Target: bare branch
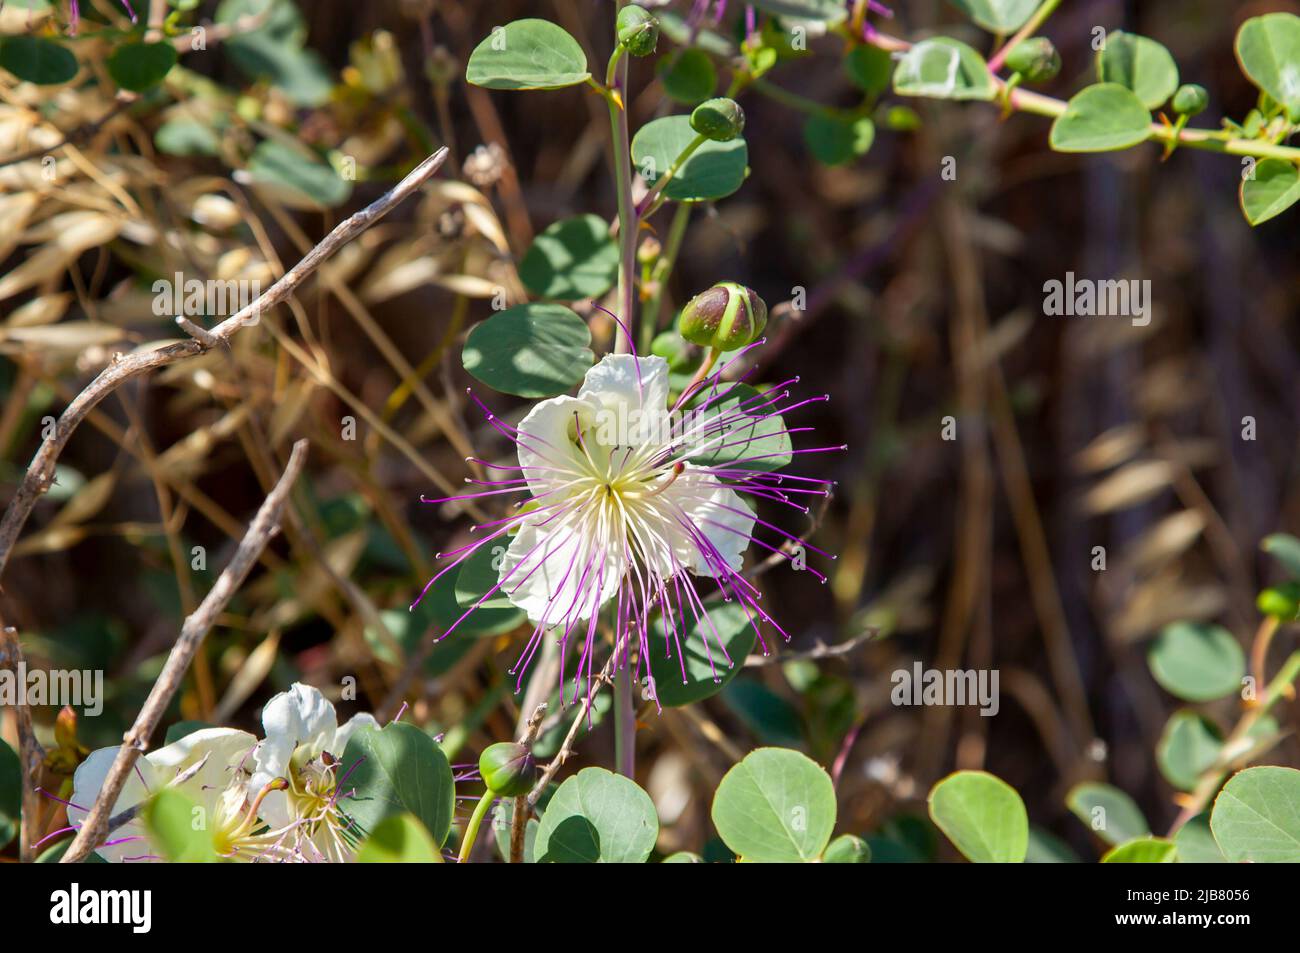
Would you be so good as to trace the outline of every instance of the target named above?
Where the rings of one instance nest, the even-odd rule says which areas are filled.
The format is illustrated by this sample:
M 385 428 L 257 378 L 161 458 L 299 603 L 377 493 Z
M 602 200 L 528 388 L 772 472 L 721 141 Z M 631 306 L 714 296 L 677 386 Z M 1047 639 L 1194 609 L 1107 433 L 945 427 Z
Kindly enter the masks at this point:
M 132 727 L 128 730 L 91 809 L 61 862 L 72 863 L 81 861 L 104 840 L 108 832 L 111 812 L 125 783 L 179 687 L 205 636 L 244 580 L 268 543 L 279 531 L 292 486 L 305 463 L 307 440 L 299 440 L 294 446 L 284 473 L 259 509 L 231 560 L 195 611 L 182 624 L 180 634 Z
M 559 750 L 543 771 L 533 789 L 526 798 L 530 807 L 535 806 L 546 787 L 565 762 L 572 754 L 578 732 L 583 720 L 587 715 L 601 686 L 613 684 L 611 676 L 622 647 L 622 640 L 614 648 L 602 669 L 594 680 L 594 685 L 580 705 L 579 709 Z
M 214 346 L 228 342 L 241 328 L 257 323 L 259 315 L 284 301 L 328 258 L 375 223 L 416 190 L 441 166 L 449 151 L 445 147 L 427 158 L 383 197 L 346 219 L 290 270 L 257 299 L 207 332 L 211 343 L 196 338 L 129 355 L 119 355 L 72 401 L 59 419 L 52 434 L 41 444 L 0 523 L 0 576 L 3 572 L 24 524 L 38 500 L 53 484 L 55 463 L 73 432 L 92 409 L 119 385 L 151 370 L 202 354 Z
M 860 646 L 877 638 L 882 630 L 873 625 L 860 634 L 844 642 L 829 645 L 819 642 L 814 648 L 804 651 L 775 653 L 767 655 L 750 655 L 744 661 L 743 668 L 760 667 L 800 660 L 822 660 L 849 655 Z
M 509 863 L 523 863 L 525 856 L 527 821 L 531 812 L 531 806 L 527 795 L 520 795 L 514 799 L 513 807 L 509 857 Z M 547 703 L 541 703 L 535 709 L 529 719 L 519 743 L 530 750 L 540 730 L 547 708 Z
M 41 803 L 38 791 L 39 775 L 44 758 L 44 751 L 35 736 L 29 707 L 20 692 L 15 705 L 19 743 L 19 754 L 21 766 L 21 802 L 22 820 L 20 832 L 19 856 L 20 862 L 31 862 L 34 858 L 33 844 L 40 838 L 36 829 Z M 15 628 L 0 626 L 0 669 L 9 668 L 19 671 L 24 661 L 22 649 Z

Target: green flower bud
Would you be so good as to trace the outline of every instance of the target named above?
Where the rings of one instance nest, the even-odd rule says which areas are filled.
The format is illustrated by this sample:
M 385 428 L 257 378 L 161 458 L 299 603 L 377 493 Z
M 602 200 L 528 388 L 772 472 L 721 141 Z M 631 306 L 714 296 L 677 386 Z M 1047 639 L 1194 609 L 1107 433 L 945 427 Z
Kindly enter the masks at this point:
M 1206 109 L 1209 101 L 1208 92 L 1204 87 L 1194 84 L 1184 84 L 1178 88 L 1173 98 L 1172 105 L 1175 112 L 1181 115 L 1192 116 L 1198 115 Z
M 523 745 L 511 742 L 502 742 L 490 746 L 484 750 L 479 759 L 479 772 L 486 786 L 495 793 L 507 797 L 516 797 L 527 794 L 536 782 L 538 773 L 537 765 L 529 749 Z
M 1257 597 L 1257 607 L 1262 614 L 1272 616 L 1284 622 L 1295 620 L 1300 613 L 1300 583 L 1293 582 L 1262 590 Z
M 653 265 L 659 258 L 662 252 L 662 244 L 652 236 L 647 236 L 641 240 L 636 253 L 638 263 L 646 266 Z
M 647 56 L 655 51 L 659 34 L 659 25 L 657 20 L 643 8 L 635 5 L 629 5 L 620 10 L 616 19 L 616 33 L 618 42 L 633 56 Z
M 767 322 L 767 306 L 756 292 L 734 282 L 722 282 L 692 298 L 681 312 L 679 333 L 689 342 L 722 351 L 731 351 L 753 342 L 762 334 Z
M 745 119 L 743 110 L 734 100 L 726 98 L 715 98 L 705 101 L 696 107 L 690 116 L 690 126 L 699 134 L 716 141 L 728 141 L 739 137 L 744 129 Z
M 861 838 L 850 834 L 845 834 L 835 839 L 827 846 L 822 858 L 824 863 L 869 863 L 871 856 L 871 851 L 867 842 Z
M 1061 60 L 1058 52 L 1050 40 L 1044 37 L 1033 37 L 1018 43 L 1007 56 L 1005 62 L 1009 69 L 1022 75 L 1027 82 L 1045 82 L 1055 77 L 1061 69 Z

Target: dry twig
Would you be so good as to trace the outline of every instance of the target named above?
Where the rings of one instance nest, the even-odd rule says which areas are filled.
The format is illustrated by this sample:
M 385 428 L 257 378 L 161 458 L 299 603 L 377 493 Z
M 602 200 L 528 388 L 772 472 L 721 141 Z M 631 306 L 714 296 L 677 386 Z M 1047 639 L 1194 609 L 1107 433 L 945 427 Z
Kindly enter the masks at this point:
M 59 419 L 52 434 L 41 444 L 0 523 L 0 576 L 3 572 L 19 535 L 37 500 L 53 485 L 55 464 L 74 430 L 100 401 L 122 384 L 147 372 L 206 352 L 218 343 L 226 343 L 242 328 L 256 323 L 261 314 L 286 300 L 324 261 L 375 223 L 416 190 L 441 166 L 448 152 L 444 147 L 423 161 L 395 187 L 372 204 L 350 216 L 257 299 L 207 332 L 208 340 L 193 338 L 144 352 L 118 356 L 71 402 Z
M 258 559 L 260 553 L 279 531 L 292 486 L 305 462 L 307 442 L 301 439 L 295 444 L 283 475 L 261 506 L 231 560 L 201 603 L 182 625 L 180 634 L 132 727 L 127 732 L 94 803 L 62 860 L 64 864 L 81 861 L 104 840 L 108 833 L 111 812 L 126 781 L 180 685 L 205 636 Z

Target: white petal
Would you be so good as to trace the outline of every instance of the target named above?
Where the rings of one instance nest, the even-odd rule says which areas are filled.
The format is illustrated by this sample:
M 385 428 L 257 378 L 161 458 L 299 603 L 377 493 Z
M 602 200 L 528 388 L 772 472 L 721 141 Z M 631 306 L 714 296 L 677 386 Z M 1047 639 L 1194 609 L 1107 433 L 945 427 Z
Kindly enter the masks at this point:
M 524 610 L 534 623 L 543 622 L 549 627 L 588 619 L 617 592 L 625 569 L 625 560 L 623 551 L 608 552 L 589 532 L 583 532 L 584 523 L 572 519 L 565 521 L 555 521 L 544 526 L 524 525 L 507 549 L 500 571 L 501 589 L 512 603 Z
M 215 802 L 221 791 L 232 784 L 246 759 L 251 769 L 251 758 L 247 758 L 258 740 L 250 733 L 233 728 L 207 728 L 190 734 L 145 757 L 157 770 L 165 783 L 202 761 L 203 765 L 194 776 L 185 782 L 184 789 L 201 803 Z M 195 795 L 197 791 L 210 792 L 201 797 Z
M 604 413 L 597 422 L 597 432 L 606 432 L 605 427 L 616 427 L 616 437 L 601 441 L 609 446 L 620 445 L 639 446 L 648 442 L 661 445 L 670 441 L 668 422 L 669 369 L 666 360 L 658 356 L 639 357 L 628 354 L 610 354 L 589 370 L 579 391 L 579 398 L 593 403 Z M 611 415 L 607 421 L 604 414 Z
M 716 578 L 721 572 L 718 562 L 720 556 L 732 572 L 739 572 L 743 565 L 743 555 L 753 535 L 755 516 L 744 500 L 734 491 L 703 471 L 689 466 L 663 494 L 678 507 L 695 532 L 690 532 L 678 521 L 675 528 L 678 534 L 673 546 L 681 563 L 697 574 Z M 702 534 L 710 545 L 707 553 L 696 533 Z
M 70 825 L 79 826 L 96 800 L 119 749 L 112 747 L 95 750 L 76 769 L 73 779 L 72 803 L 67 810 Z M 164 783 L 157 769 L 144 758 L 137 760 L 137 769 L 131 772 L 110 814 L 115 815 L 138 804 Z M 96 851 L 105 861 L 120 862 L 129 857 L 138 857 L 152 852 L 144 840 L 140 839 L 100 847 Z M 136 820 L 112 833 L 110 841 L 143 834 L 143 826 Z
M 595 413 L 593 406 L 586 401 L 566 396 L 561 396 L 542 401 L 535 405 L 519 425 L 518 458 L 532 493 L 539 497 L 556 485 L 565 481 L 570 473 L 586 471 L 581 451 L 574 441 L 576 413 L 585 427 L 591 426 Z
M 294 682 L 289 690 L 273 697 L 263 709 L 262 718 L 266 738 L 258 745 L 254 755 L 256 770 L 249 790 L 257 791 L 274 777 L 286 776 L 294 751 L 301 746 L 306 746 L 318 754 L 321 745 L 332 738 L 337 726 L 336 714 L 332 705 L 317 688 Z
M 634 408 L 666 408 L 669 389 L 669 370 L 667 360 L 657 356 L 637 356 L 629 354 L 609 354 L 588 371 L 578 394 L 579 398 L 594 398 L 606 403 L 619 400 Z

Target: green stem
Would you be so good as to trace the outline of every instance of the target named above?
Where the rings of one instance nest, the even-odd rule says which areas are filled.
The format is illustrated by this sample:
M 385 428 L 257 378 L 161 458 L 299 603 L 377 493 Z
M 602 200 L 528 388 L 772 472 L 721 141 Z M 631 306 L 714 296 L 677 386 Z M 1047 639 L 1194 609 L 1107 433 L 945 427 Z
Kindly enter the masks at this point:
M 606 83 L 612 94 L 607 99 L 611 127 L 615 182 L 617 198 L 621 252 L 618 280 L 618 294 L 622 321 L 630 330 L 635 324 L 635 254 L 638 226 L 632 193 L 630 142 L 627 112 L 624 94 L 626 86 L 627 64 L 624 58 L 624 48 L 615 47 L 607 68 Z M 629 344 L 625 336 L 615 332 L 615 352 L 627 352 Z
M 1228 758 L 1217 762 L 1202 776 L 1183 809 L 1176 819 L 1167 836 L 1172 837 L 1185 823 L 1204 811 L 1232 769 L 1248 752 L 1242 750 L 1242 744 L 1258 722 L 1289 690 L 1300 674 L 1300 650 L 1290 656 L 1268 686 L 1262 699 L 1245 713 L 1219 749 Z M 1272 628 L 1261 631 L 1261 635 L 1271 639 Z
M 761 78 L 753 80 L 751 84 L 753 88 L 777 102 L 799 111 L 813 115 L 837 115 L 842 114 L 846 111 L 833 108 L 817 102 L 812 99 L 793 92 Z
M 655 334 L 658 330 L 662 317 L 662 305 L 668 281 L 673 271 L 683 240 L 692 209 L 692 203 L 678 203 L 674 213 L 664 247 L 656 267 L 653 294 L 643 315 L 641 346 L 642 352 L 649 352 Z
M 683 397 L 689 397 L 692 391 L 705 380 L 723 352 L 716 347 L 712 347 L 702 361 L 696 372 L 691 380 L 682 391 Z
M 1258 140 L 1236 138 L 1220 130 L 1185 128 L 1175 133 L 1173 128 L 1152 122 L 1147 139 L 1150 141 L 1245 157 L 1272 158 L 1300 164 L 1300 148 L 1285 146 Z M 1012 90 L 1006 98 L 1012 110 L 1052 118 L 1058 117 L 1066 111 L 1068 104 L 1064 101 L 1021 88 Z M 904 52 L 911 48 L 911 44 L 898 38 L 879 33 L 870 40 L 871 44 L 891 52 Z M 994 80 L 1000 91 L 1007 81 L 995 75 Z
M 458 861 L 462 863 L 467 862 L 477 839 L 480 827 L 483 820 L 496 797 L 495 793 L 488 789 L 476 805 L 465 830 L 458 856 Z
M 615 756 L 617 772 L 631 779 L 635 780 L 635 701 L 630 658 L 615 674 L 614 683 L 615 729 Z

